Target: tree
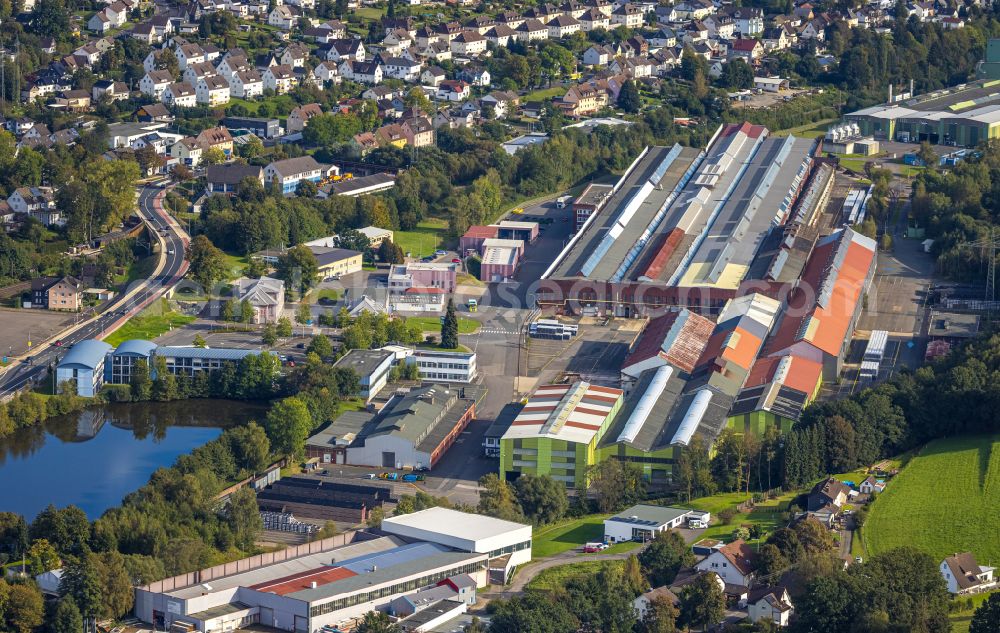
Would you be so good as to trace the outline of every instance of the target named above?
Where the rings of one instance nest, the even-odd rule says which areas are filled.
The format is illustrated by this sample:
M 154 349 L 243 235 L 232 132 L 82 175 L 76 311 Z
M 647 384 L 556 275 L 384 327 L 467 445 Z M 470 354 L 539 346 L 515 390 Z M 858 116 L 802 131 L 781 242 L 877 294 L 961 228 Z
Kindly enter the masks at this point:
M 61 598 L 57 604 L 53 614 L 51 628 L 53 633 L 80 633 L 83 629 L 83 621 L 82 616 L 72 596 L 66 595 Z
M 304 295 L 315 281 L 318 273 L 318 264 L 315 256 L 309 248 L 303 245 L 299 245 L 292 248 L 279 257 L 277 267 L 277 276 L 285 281 L 290 291 Z
M 1 591 L 6 582 L 0 579 L 0 598 L 6 593 L 6 604 L 3 613 L 7 628 L 16 633 L 30 633 L 42 624 L 44 615 L 44 603 L 40 592 L 34 584 L 25 583 L 10 585 L 8 592 Z
M 236 544 L 243 550 L 252 550 L 257 537 L 262 529 L 263 525 L 254 490 L 248 486 L 243 486 L 229 496 L 229 501 L 226 512 L 229 525 L 236 537 Z
M 404 263 L 404 254 L 400 246 L 389 240 L 383 240 L 378 249 L 378 257 L 381 262 L 391 264 L 399 264 Z
M 362 620 L 354 630 L 357 633 L 402 633 L 402 629 L 396 624 L 391 621 L 386 613 L 378 611 L 371 611 L 366 613 Z
M 368 516 L 365 523 L 370 527 L 375 528 L 380 528 L 384 517 L 384 511 L 381 506 L 377 506 L 368 512 Z
M 716 580 L 717 576 L 713 574 L 702 574 L 686 588 L 681 599 L 681 619 L 689 626 L 695 626 L 704 629 L 718 623 L 723 619 L 725 611 L 725 597 Z
M 681 535 L 673 530 L 660 531 L 646 549 L 638 555 L 638 560 L 642 567 L 645 574 L 653 586 L 659 586 L 668 584 L 673 581 L 680 568 L 694 565 L 694 556 Z
M 179 394 L 176 377 L 167 369 L 165 357 L 157 356 L 154 361 L 155 371 L 155 378 L 152 384 L 151 395 L 154 400 L 162 402 L 176 400 Z
M 257 312 L 248 299 L 244 299 L 239 302 L 239 313 L 238 315 L 240 323 L 247 324 L 251 323 L 254 319 Z
M 514 486 L 516 496 L 525 517 L 531 520 L 534 525 L 539 526 L 554 522 L 562 518 L 569 508 L 569 502 L 564 484 L 555 480 L 549 475 L 538 476 L 530 474 L 524 474 L 516 480 Z
M 104 600 L 106 588 L 102 584 L 101 572 L 97 555 L 88 553 L 70 560 L 63 568 L 64 572 L 60 582 L 60 592 L 65 595 L 71 595 L 85 618 L 99 617 L 104 609 Z
M 758 555 L 757 568 L 757 572 L 760 577 L 772 580 L 777 580 L 777 576 L 782 572 L 787 565 L 788 561 L 777 546 L 772 543 L 765 543 L 760 549 Z
M 312 316 L 310 304 L 304 298 L 299 304 L 297 308 L 295 318 L 297 323 L 306 324 L 312 320 Z
M 640 111 L 641 105 L 641 98 L 637 87 L 633 79 L 628 79 L 623 84 L 618 97 L 618 104 L 625 112 L 634 114 Z
M 753 69 L 742 58 L 735 58 L 727 62 L 723 67 L 722 74 L 720 80 L 724 87 L 734 90 L 739 90 L 752 88 L 754 84 L 754 76 Z
M 36 576 L 45 572 L 58 568 L 60 565 L 60 559 L 57 551 L 47 539 L 42 538 L 33 541 L 27 553 L 27 560 L 29 569 L 32 576 Z
M 641 498 L 644 492 L 644 483 L 641 470 L 636 464 L 615 459 L 607 459 L 591 467 L 587 474 L 589 482 L 588 492 L 595 497 L 600 512 L 610 512 L 618 508 L 634 504 Z
M 288 337 L 292 336 L 293 332 L 291 321 L 286 317 L 282 316 L 277 320 L 276 327 L 276 334 L 280 337 Z
M 235 299 L 227 299 L 222 305 L 220 312 L 220 320 L 228 322 L 234 321 L 237 309 L 237 303 Z
M 301 179 L 298 184 L 295 191 L 296 196 L 304 198 L 313 198 L 317 196 L 318 192 L 318 188 L 315 182 L 307 179 Z
M 969 629 L 969 633 L 994 633 L 1000 630 L 1000 593 L 994 593 L 977 608 L 973 615 Z
M 307 406 L 301 398 L 294 396 L 286 398 L 275 403 L 267 414 L 264 427 L 273 448 L 277 453 L 298 456 L 303 453 L 305 441 L 314 425 Z
M 939 162 L 939 158 L 937 154 L 933 149 L 929 142 L 922 141 L 917 152 L 917 156 L 926 167 L 933 169 L 937 167 Z
M 306 350 L 306 354 L 315 354 L 322 359 L 332 357 L 334 352 L 332 344 L 327 336 L 320 334 L 312 338 Z
M 34 10 L 32 25 L 33 31 L 39 35 L 63 39 L 70 33 L 70 13 L 62 0 L 40 0 Z
M 483 489 L 480 494 L 480 498 L 477 509 L 479 513 L 502 519 L 513 521 L 523 520 L 523 514 L 517 500 L 513 486 L 504 480 L 500 479 L 496 473 L 488 473 L 479 480 L 479 486 Z
M 506 601 L 502 600 L 494 602 L 495 606 L 491 616 L 490 633 L 563 633 L 579 630 L 580 622 L 570 609 L 566 600 L 554 600 L 545 592 L 528 591 L 523 595 Z
M 441 347 L 447 349 L 454 349 L 458 347 L 458 320 L 453 298 L 449 297 L 445 316 L 441 326 Z
M 199 348 L 204 348 L 208 345 L 206 341 L 200 334 L 196 334 L 195 338 L 193 339 L 192 346 Z
M 277 333 L 273 324 L 267 323 L 262 330 L 262 343 L 269 347 L 274 346 L 278 339 Z
M 675 633 L 677 629 L 678 610 L 671 599 L 666 596 L 659 595 L 652 598 L 647 605 L 637 629 L 637 633 Z
M 207 165 L 219 164 L 225 162 L 226 157 L 223 151 L 217 147 L 212 147 L 203 153 L 202 160 Z
M 225 280 L 229 273 L 225 253 L 216 247 L 206 235 L 198 235 L 192 239 L 187 251 L 187 258 L 189 262 L 189 269 L 193 278 L 200 284 L 206 294 L 212 293 L 213 289 L 218 282 Z

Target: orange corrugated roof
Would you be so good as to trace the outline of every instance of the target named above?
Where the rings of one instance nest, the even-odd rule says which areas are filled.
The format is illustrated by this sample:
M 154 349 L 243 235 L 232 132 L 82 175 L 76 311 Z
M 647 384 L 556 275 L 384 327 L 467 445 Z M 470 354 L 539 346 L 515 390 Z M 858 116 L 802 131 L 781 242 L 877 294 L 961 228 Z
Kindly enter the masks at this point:
M 725 344 L 725 336 L 720 352 L 723 359 L 736 364 L 744 369 L 750 369 L 762 342 L 760 338 L 740 327 L 736 327 L 731 333 L 723 332 L 729 339 L 729 344 Z
M 774 380 L 776 372 L 781 361 L 786 356 L 791 358 L 791 365 L 783 383 L 785 386 L 807 394 L 812 394 L 820 380 L 823 364 L 796 354 L 788 354 L 786 355 L 761 358 L 756 361 L 744 385 L 746 389 L 770 383 Z
M 650 262 L 643 273 L 643 276 L 653 279 L 658 279 L 662 273 L 665 265 L 685 236 L 685 232 L 679 228 L 674 228 L 663 237 L 657 248 L 656 254 Z
M 322 567 L 281 578 L 249 587 L 251 589 L 263 592 L 272 593 L 282 596 L 311 588 L 313 582 L 320 586 L 357 575 L 354 571 L 341 567 Z

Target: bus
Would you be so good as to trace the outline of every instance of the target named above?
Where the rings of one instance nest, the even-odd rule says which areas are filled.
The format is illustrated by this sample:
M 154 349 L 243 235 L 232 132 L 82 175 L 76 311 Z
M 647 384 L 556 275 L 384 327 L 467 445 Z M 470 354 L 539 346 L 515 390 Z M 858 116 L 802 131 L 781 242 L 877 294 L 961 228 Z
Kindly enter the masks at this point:
M 564 324 L 552 319 L 540 319 L 529 325 L 529 336 L 533 338 L 555 340 L 569 340 L 576 336 L 578 332 L 578 326 L 570 324 Z

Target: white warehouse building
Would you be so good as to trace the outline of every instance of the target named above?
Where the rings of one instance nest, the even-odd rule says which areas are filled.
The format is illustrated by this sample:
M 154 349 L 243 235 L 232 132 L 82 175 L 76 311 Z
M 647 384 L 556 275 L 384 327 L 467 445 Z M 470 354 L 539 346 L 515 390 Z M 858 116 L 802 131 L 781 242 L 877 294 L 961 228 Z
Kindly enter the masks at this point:
M 638 504 L 604 520 L 604 541 L 616 543 L 631 541 L 647 542 L 653 539 L 659 532 L 682 527 L 706 527 L 710 519 L 710 513 L 684 508 Z

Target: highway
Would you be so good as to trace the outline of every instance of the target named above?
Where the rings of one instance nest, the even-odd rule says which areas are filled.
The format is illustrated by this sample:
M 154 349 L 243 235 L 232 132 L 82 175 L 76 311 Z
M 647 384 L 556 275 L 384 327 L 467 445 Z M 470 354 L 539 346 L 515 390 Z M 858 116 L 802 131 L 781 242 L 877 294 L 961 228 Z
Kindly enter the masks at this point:
M 46 343 L 39 345 L 0 375 L 0 400 L 5 399 L 31 381 L 36 383 L 45 378 L 48 366 L 53 365 L 74 344 L 85 339 L 102 338 L 116 330 L 131 317 L 158 299 L 184 276 L 188 265 L 184 258 L 189 237 L 175 220 L 164 211 L 162 202 L 167 190 L 153 186 L 146 186 L 139 189 L 137 204 L 139 215 L 149 228 L 150 240 L 155 239 L 159 245 L 160 253 L 158 264 L 149 278 L 133 283 L 91 319 L 78 324 L 54 337 L 63 343 L 59 347 Z

